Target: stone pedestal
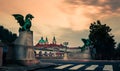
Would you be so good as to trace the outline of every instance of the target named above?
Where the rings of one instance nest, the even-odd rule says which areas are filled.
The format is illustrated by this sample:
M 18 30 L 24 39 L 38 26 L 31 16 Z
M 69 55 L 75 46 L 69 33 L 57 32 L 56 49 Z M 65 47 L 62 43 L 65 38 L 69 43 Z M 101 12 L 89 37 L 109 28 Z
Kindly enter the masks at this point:
M 68 56 L 67 53 L 64 53 L 64 57 L 63 58 L 64 60 L 68 60 Z
M 80 58 L 81 56 L 81 59 L 91 60 L 90 49 L 89 47 L 85 47 L 87 48 L 82 52 L 81 52 L 80 56 L 81 54 Z
M 14 45 L 15 43 L 14 51 L 15 52 L 14 55 L 15 53 L 14 58 L 18 63 L 25 65 L 35 64 L 37 62 L 35 58 L 35 55 L 33 47 L 33 32 L 31 31 L 23 31 L 19 33 L 19 37 L 15 40 Z

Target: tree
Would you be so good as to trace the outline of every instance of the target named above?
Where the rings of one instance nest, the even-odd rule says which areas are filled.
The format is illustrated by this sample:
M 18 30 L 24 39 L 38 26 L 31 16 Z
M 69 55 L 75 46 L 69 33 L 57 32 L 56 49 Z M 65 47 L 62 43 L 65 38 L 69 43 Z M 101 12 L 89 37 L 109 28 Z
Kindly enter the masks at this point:
M 116 52 L 115 57 L 116 59 L 120 59 L 120 42 L 117 46 L 116 50 L 115 54 Z
M 17 37 L 18 36 L 14 33 L 13 33 L 7 29 L 6 29 L 2 26 L 0 26 L 0 39 L 3 43 L 8 44 L 13 42 Z
M 0 38 L 1 42 L 3 42 L 5 44 L 3 50 L 3 58 L 2 56 L 3 60 L 3 65 L 7 64 L 6 63 L 6 57 L 8 49 L 8 45 L 10 47 L 14 45 L 12 44 L 11 44 L 17 37 L 17 35 L 13 33 L 7 29 L 6 29 L 2 26 L 0 26 Z
M 111 33 L 110 35 L 110 31 L 113 30 L 108 26 L 105 24 L 102 25 L 100 21 L 98 20 L 97 22 L 91 23 L 90 28 L 89 26 L 90 30 L 89 38 L 93 46 L 94 49 L 95 47 L 96 51 L 96 55 L 95 59 L 111 59 L 113 57 L 115 44 L 116 44 L 113 38 L 114 37 Z

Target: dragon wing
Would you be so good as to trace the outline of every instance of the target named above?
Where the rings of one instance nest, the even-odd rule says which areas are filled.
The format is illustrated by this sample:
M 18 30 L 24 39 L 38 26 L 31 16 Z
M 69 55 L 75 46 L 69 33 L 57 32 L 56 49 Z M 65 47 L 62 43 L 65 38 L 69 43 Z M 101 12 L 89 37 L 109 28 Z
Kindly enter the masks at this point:
M 18 14 L 14 14 L 11 16 L 15 16 L 14 17 L 20 25 L 21 26 L 25 25 L 24 24 L 24 17 L 22 15 Z

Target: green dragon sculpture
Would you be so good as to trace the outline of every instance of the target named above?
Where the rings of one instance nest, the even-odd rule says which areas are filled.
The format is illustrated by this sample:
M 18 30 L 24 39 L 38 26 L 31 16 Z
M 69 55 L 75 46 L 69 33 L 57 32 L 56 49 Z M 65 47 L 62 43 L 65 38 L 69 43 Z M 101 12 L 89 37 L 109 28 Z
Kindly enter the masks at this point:
M 31 22 L 32 18 L 34 18 L 31 14 L 27 14 L 24 20 L 24 16 L 20 14 L 13 14 L 14 17 L 17 21 L 21 27 L 20 26 L 19 31 L 30 31 L 31 25 L 32 25 Z
M 81 51 L 83 51 L 87 48 L 86 47 L 91 45 L 91 41 L 88 39 L 80 39 L 82 40 L 84 44 L 81 48 Z

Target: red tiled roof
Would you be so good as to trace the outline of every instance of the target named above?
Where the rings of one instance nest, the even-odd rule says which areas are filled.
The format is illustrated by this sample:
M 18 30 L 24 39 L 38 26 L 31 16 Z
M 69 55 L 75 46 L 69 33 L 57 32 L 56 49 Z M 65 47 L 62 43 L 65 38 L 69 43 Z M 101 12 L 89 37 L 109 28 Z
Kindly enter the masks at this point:
M 41 47 L 39 48 L 43 47 L 47 48 L 52 47 L 64 47 L 61 43 L 60 45 L 58 44 L 41 44 L 37 43 L 39 44 L 35 45 L 37 47 Z

